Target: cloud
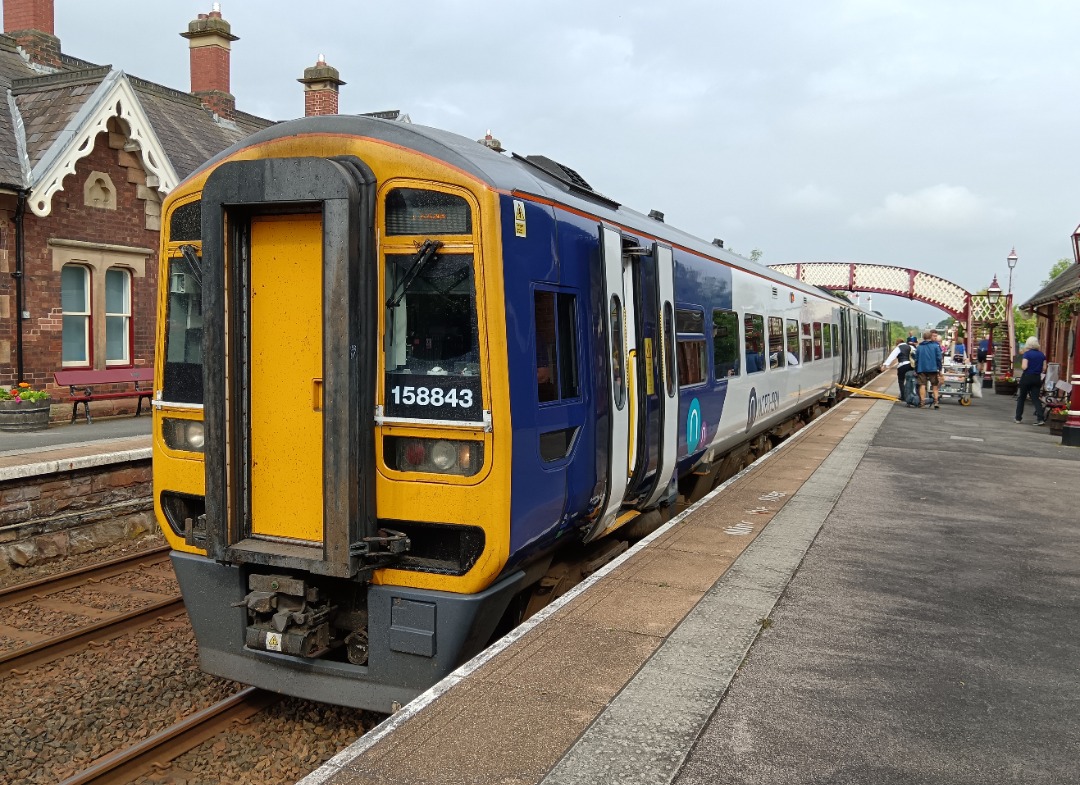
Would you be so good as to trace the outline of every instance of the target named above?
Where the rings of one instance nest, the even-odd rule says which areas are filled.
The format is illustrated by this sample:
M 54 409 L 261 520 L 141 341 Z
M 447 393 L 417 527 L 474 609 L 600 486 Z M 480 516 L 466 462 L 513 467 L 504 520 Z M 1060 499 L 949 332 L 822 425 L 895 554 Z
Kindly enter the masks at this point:
M 893 193 L 886 196 L 881 206 L 858 212 L 850 217 L 848 223 L 855 228 L 892 228 L 914 230 L 968 229 L 1012 217 L 1012 211 L 995 207 L 988 200 L 973 193 L 965 187 L 939 184 L 908 194 Z
M 811 183 L 798 188 L 789 189 L 787 193 L 782 196 L 782 204 L 804 212 L 819 212 L 832 210 L 838 207 L 840 203 L 839 197 L 829 189 Z

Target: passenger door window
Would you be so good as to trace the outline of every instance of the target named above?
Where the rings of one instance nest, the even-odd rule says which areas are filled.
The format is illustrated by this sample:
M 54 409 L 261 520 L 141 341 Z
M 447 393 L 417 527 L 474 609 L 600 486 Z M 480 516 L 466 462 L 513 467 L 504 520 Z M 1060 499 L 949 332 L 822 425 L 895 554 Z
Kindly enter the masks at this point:
M 768 326 L 769 367 L 774 369 L 785 367 L 786 361 L 784 343 L 784 334 L 783 319 L 776 317 L 769 317 Z

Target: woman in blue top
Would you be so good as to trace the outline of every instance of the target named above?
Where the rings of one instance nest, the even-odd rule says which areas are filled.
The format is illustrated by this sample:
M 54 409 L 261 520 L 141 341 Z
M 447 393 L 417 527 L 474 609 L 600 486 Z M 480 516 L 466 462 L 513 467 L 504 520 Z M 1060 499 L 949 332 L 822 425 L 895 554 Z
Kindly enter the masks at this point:
M 1044 425 L 1044 410 L 1038 394 L 1041 387 L 1042 377 L 1046 359 L 1045 355 L 1040 351 L 1040 345 L 1038 339 L 1033 336 L 1027 339 L 1022 356 L 1022 374 L 1019 381 L 1019 391 L 1015 416 L 1015 423 L 1022 422 L 1025 398 L 1030 397 L 1035 407 L 1035 425 L 1040 426 Z

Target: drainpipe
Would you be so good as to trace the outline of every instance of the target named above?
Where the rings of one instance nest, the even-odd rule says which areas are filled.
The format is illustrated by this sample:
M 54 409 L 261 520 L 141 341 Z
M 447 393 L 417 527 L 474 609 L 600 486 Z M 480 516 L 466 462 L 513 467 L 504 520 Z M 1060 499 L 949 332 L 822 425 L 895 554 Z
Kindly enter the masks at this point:
M 21 188 L 18 193 L 18 201 L 14 217 L 15 229 L 15 270 L 11 275 L 15 279 L 16 293 L 16 339 L 17 381 L 22 382 L 24 377 L 23 326 L 24 296 L 24 231 L 23 218 L 29 191 Z

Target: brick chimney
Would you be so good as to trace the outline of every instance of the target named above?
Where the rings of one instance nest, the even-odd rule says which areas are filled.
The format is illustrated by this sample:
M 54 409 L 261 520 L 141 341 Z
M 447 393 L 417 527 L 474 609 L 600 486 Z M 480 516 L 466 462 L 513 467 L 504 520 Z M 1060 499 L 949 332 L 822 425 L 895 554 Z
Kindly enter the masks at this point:
M 19 46 L 25 51 L 31 62 L 56 68 L 60 67 L 60 41 L 54 34 L 54 0 L 3 0 L 4 33 L 15 39 Z
M 305 97 L 305 116 L 327 115 L 338 114 L 339 98 L 339 87 L 345 84 L 339 77 L 338 70 L 328 65 L 320 53 L 317 63 L 312 67 L 305 69 L 303 78 L 296 80 L 304 85 Z
M 235 115 L 235 98 L 230 92 L 230 58 L 231 42 L 239 39 L 231 33 L 231 26 L 222 17 L 219 3 L 214 3 L 210 14 L 199 14 L 197 19 L 190 22 L 186 33 L 180 34 L 189 40 L 191 83 L 191 93 L 199 98 L 206 107 L 223 118 L 232 119 Z

